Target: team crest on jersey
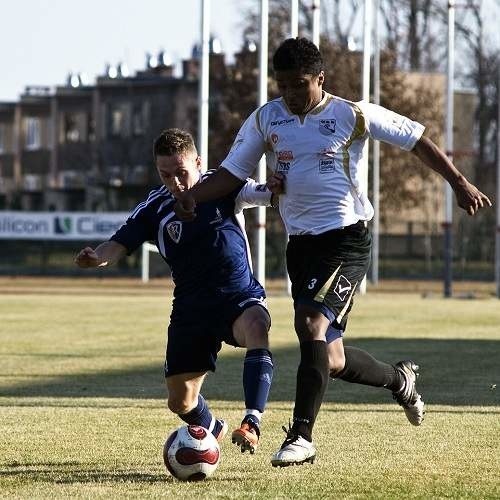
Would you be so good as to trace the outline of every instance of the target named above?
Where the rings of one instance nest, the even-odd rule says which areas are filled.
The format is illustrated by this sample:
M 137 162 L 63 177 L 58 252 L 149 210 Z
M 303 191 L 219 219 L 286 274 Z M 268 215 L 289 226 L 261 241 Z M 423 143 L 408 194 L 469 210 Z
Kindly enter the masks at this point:
M 349 292 L 352 290 L 352 285 L 350 281 L 343 275 L 340 275 L 334 288 L 334 291 L 341 301 L 344 301 Z
M 319 132 L 323 135 L 327 136 L 332 135 L 335 133 L 336 125 L 336 119 L 321 119 L 320 121 L 319 128 Z
M 277 134 L 276 133 L 272 133 L 271 136 L 271 140 L 273 144 L 276 144 L 278 142 L 279 138 Z
M 181 237 L 182 231 L 182 222 L 177 221 L 173 221 L 167 225 L 167 231 L 170 237 L 175 243 L 179 243 Z

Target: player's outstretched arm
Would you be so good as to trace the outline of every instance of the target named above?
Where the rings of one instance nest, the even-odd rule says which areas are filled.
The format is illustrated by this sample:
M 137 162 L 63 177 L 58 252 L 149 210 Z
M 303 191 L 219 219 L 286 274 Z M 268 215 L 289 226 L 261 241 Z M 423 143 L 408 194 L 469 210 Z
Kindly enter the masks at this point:
M 449 159 L 432 140 L 426 137 L 421 137 L 412 150 L 421 161 L 425 164 L 441 175 L 451 186 L 457 198 L 458 205 L 467 212 L 471 216 L 478 212 L 479 209 L 488 206 L 491 208 L 492 204 L 488 197 L 484 194 L 474 185 L 469 182 L 458 170 Z
M 197 184 L 187 191 L 180 194 L 174 208 L 177 215 L 181 220 L 191 220 L 195 218 L 195 213 L 196 203 L 208 201 L 223 197 L 244 184 L 244 182 L 232 174 L 226 169 L 221 167 L 205 181 Z
M 127 251 L 124 246 L 117 242 L 110 240 L 101 244 L 94 249 L 90 247 L 86 247 L 79 252 L 75 258 L 74 261 L 76 265 L 82 268 L 102 267 L 112 265 L 125 255 Z

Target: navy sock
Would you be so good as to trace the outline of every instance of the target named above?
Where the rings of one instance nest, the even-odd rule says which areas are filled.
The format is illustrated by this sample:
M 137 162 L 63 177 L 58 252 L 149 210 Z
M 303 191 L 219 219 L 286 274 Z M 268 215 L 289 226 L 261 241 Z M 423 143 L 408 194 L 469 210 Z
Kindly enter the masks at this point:
M 269 350 L 260 348 L 248 350 L 244 361 L 243 376 L 243 384 L 245 396 L 245 405 L 247 409 L 254 409 L 262 413 L 266 405 L 273 376 L 273 365 L 272 356 Z
M 198 399 L 198 405 L 193 409 L 187 413 L 178 415 L 182 420 L 188 424 L 201 426 L 211 431 L 214 436 L 217 437 L 223 427 L 221 421 L 214 418 L 207 405 L 206 401 L 200 393 Z

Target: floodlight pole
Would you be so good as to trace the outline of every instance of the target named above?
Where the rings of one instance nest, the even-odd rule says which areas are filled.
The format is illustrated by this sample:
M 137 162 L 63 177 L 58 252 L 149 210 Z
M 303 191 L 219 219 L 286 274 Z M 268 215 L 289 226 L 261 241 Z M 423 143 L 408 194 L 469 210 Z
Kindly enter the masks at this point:
M 379 280 L 379 252 L 380 230 L 380 142 L 376 140 L 373 143 L 373 171 L 372 175 L 373 189 L 373 198 L 374 216 L 372 230 L 372 273 L 371 280 L 373 285 L 377 285 Z M 373 80 L 374 78 L 373 100 L 374 104 L 380 104 L 380 47 L 379 18 L 379 10 L 380 0 L 375 0 L 374 6 L 375 10 L 374 17 L 374 69 Z
M 290 37 L 294 38 L 298 37 L 299 27 L 299 0 L 291 0 L 290 26 Z M 291 283 L 287 270 L 285 272 L 286 291 L 288 295 L 291 295 Z M 288 235 L 286 235 L 286 241 L 288 245 Z
M 259 106 L 264 105 L 267 101 L 267 95 L 268 87 L 267 83 L 268 77 L 268 21 L 269 9 L 268 0 L 261 0 L 260 17 L 260 33 L 259 56 Z M 265 255 L 266 233 L 266 208 L 260 205 L 257 209 L 257 250 L 255 270 L 258 281 L 265 286 Z M 266 161 L 264 155 L 259 162 L 258 171 L 258 183 L 266 183 Z
M 496 251 L 495 264 L 496 294 L 500 300 L 500 64 L 498 70 L 497 97 L 497 171 L 497 178 L 496 201 L 495 199 L 496 207 L 496 230 L 495 247 Z
M 299 7 L 299 0 L 291 0 L 290 23 L 291 21 L 290 32 L 290 37 L 295 39 L 298 35 L 298 31 Z
M 455 0 L 448 0 L 448 49 L 447 72 L 446 113 L 446 153 L 451 162 L 453 160 L 453 148 L 454 150 L 453 137 L 454 107 L 454 46 L 455 24 Z M 449 183 L 445 181 L 445 214 L 443 226 L 444 232 L 444 297 L 448 298 L 452 296 L 452 266 L 453 252 L 452 229 L 453 207 L 453 196 L 452 189 Z
M 198 152 L 202 160 L 202 168 L 205 172 L 208 161 L 208 142 L 209 102 L 209 55 L 210 35 L 209 31 L 210 21 L 210 0 L 201 0 L 201 52 L 199 74 L 199 82 L 198 105 L 199 110 L 198 123 Z
M 372 0 L 364 0 L 364 7 L 363 34 L 363 53 L 362 76 L 362 100 L 368 102 L 370 97 L 370 68 L 371 46 L 372 20 Z M 362 188 L 366 193 L 368 189 L 368 166 L 369 144 L 368 139 L 363 146 L 363 165 Z M 361 294 L 366 294 L 366 275 L 361 282 L 359 290 Z
M 312 0 L 312 40 L 315 45 L 319 48 L 320 40 L 320 0 Z

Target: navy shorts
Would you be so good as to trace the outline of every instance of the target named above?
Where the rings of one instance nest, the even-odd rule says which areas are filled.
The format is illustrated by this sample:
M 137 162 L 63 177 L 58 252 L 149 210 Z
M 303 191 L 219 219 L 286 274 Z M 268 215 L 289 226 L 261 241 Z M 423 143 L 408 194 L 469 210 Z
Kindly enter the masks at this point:
M 233 336 L 232 327 L 234 322 L 246 309 L 256 305 L 263 307 L 268 315 L 264 290 L 261 288 L 252 292 L 236 293 L 220 297 L 184 311 L 174 305 L 168 332 L 165 366 L 165 376 L 191 372 L 215 371 L 217 356 L 222 346 L 222 342 L 240 348 Z
M 331 342 L 342 335 L 346 327 L 348 315 L 353 305 L 353 299 L 355 291 L 368 271 L 371 249 L 371 236 L 364 222 L 360 221 L 356 224 L 316 235 L 294 235 L 290 236 L 287 248 L 287 267 L 292 285 L 292 295 L 295 307 L 299 304 L 307 304 L 318 310 L 331 321 L 331 327 L 327 333 L 327 341 Z

